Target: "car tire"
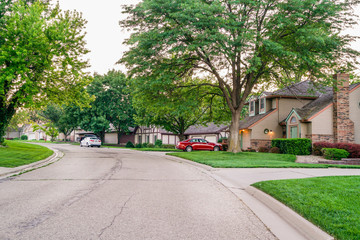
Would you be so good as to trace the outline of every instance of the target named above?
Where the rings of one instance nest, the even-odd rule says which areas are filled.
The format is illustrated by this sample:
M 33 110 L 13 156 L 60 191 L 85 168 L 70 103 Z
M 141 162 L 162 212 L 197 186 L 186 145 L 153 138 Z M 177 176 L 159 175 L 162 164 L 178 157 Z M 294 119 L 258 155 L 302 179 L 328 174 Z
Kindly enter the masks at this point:
M 186 152 L 191 152 L 193 150 L 191 146 L 187 146 L 185 149 Z
M 101 146 L 98 146 L 99 149 Z
M 220 150 L 219 146 L 215 146 L 213 150 L 214 151 L 220 151 Z

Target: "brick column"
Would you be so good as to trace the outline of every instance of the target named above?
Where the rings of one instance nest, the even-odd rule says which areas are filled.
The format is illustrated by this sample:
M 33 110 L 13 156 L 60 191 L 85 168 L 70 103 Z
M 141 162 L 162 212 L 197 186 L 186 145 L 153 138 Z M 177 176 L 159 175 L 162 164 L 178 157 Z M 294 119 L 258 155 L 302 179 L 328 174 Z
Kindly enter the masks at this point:
M 335 143 L 340 142 L 353 143 L 355 142 L 354 131 L 354 123 L 350 120 L 349 115 L 349 74 L 345 74 L 337 74 L 333 75 L 335 82 L 336 80 L 337 88 L 338 89 L 334 88 L 333 107 L 333 123 L 334 141 Z

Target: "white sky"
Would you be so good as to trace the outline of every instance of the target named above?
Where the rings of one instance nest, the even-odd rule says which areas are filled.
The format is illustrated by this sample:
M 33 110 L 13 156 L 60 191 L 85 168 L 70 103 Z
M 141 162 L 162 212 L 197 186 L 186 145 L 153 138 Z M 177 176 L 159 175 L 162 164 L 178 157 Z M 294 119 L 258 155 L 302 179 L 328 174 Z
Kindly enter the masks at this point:
M 91 52 L 86 56 L 90 61 L 91 66 L 88 70 L 92 73 L 96 72 L 100 74 L 105 74 L 109 70 L 114 69 L 126 71 L 124 66 L 120 66 L 116 63 L 127 49 L 127 47 L 122 42 L 131 35 L 126 31 L 121 29 L 118 23 L 120 19 L 126 18 L 121 14 L 122 10 L 121 5 L 135 4 L 141 1 L 139 0 L 104 0 L 100 1 L 88 0 L 58 0 L 60 4 L 61 9 L 66 10 L 76 10 L 83 13 L 83 17 L 88 21 L 86 28 L 87 36 L 86 34 L 87 47 Z M 360 36 L 360 26 L 358 25 L 352 30 L 346 32 L 352 34 L 350 35 Z M 353 48 L 360 51 L 360 39 L 357 42 L 353 44 Z M 359 14 L 360 7 L 358 7 L 359 11 L 357 11 Z

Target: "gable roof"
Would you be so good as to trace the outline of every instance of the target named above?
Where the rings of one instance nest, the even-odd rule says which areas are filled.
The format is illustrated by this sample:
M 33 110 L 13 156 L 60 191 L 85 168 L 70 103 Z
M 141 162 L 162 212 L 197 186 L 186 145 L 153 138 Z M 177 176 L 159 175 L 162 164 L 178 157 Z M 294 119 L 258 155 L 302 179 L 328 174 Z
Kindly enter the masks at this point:
M 301 82 L 295 83 L 282 89 L 275 91 L 270 94 L 267 95 L 270 97 L 291 97 L 310 98 L 317 98 L 328 91 L 328 90 L 333 88 L 328 87 L 320 86 L 322 85 L 315 86 L 313 82 L 312 82 L 308 80 Z
M 301 108 L 296 108 L 294 109 L 298 115 L 299 115 L 302 120 L 307 120 L 326 107 L 333 102 L 333 89 L 328 87 L 326 90 L 326 93 L 321 94 L 317 99 L 305 105 Z M 360 83 L 356 83 L 349 86 L 349 91 L 350 91 L 360 86 Z
M 275 109 L 271 109 L 271 110 L 263 114 L 258 114 L 254 116 L 249 116 L 244 119 L 240 121 L 240 129 L 246 129 L 250 127 L 252 125 L 261 120 L 267 116 L 271 113 L 277 110 Z

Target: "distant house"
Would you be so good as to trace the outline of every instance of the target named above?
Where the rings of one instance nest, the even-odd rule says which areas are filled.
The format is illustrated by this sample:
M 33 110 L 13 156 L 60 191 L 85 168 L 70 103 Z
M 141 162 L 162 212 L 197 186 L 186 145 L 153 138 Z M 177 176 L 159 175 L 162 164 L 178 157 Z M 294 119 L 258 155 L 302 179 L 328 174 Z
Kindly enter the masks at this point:
M 23 134 L 24 135 L 28 136 L 28 140 L 35 140 L 46 139 L 47 136 L 46 135 L 42 130 L 33 131 L 33 125 L 31 124 L 26 124 L 21 127 L 19 127 L 16 129 L 8 129 L 8 131 L 6 131 L 5 138 L 8 139 L 20 138 Z
M 180 141 L 178 136 L 175 134 L 167 131 L 161 128 L 155 127 L 150 127 L 140 126 L 137 130 L 135 134 L 135 144 L 140 143 L 149 143 L 154 144 L 157 139 L 162 140 L 163 144 L 176 144 Z M 228 137 L 229 134 L 228 129 L 228 125 L 217 125 L 213 123 L 210 123 L 205 126 L 199 125 L 192 126 L 184 132 L 185 138 L 189 138 L 200 137 L 205 139 L 211 142 L 217 142 L 218 139 L 224 137 Z
M 110 131 L 105 133 L 105 143 L 108 144 L 117 144 L 118 142 L 117 137 L 117 133 L 115 129 L 111 126 L 110 129 Z M 135 132 L 136 128 L 131 128 L 130 126 L 129 131 L 129 132 L 122 135 L 120 139 L 120 143 L 121 145 L 125 145 L 128 141 L 135 142 Z M 80 141 L 81 137 L 83 137 L 87 134 L 93 134 L 93 132 L 87 131 L 85 131 L 81 129 L 76 129 L 71 135 L 71 136 L 74 135 L 75 137 L 74 136 L 75 141 Z
M 299 82 L 283 89 L 273 92 L 264 92 L 258 97 L 252 97 L 249 101 L 249 116 L 240 122 L 241 145 L 243 149 L 249 148 L 270 147 L 272 138 L 309 138 L 314 142 L 322 141 L 333 142 L 341 142 L 360 143 L 360 83 L 349 85 L 349 74 L 338 74 L 333 76 L 339 84 L 337 87 L 339 91 L 333 91 L 333 88 L 327 87 L 320 89 L 316 88 L 310 81 Z

